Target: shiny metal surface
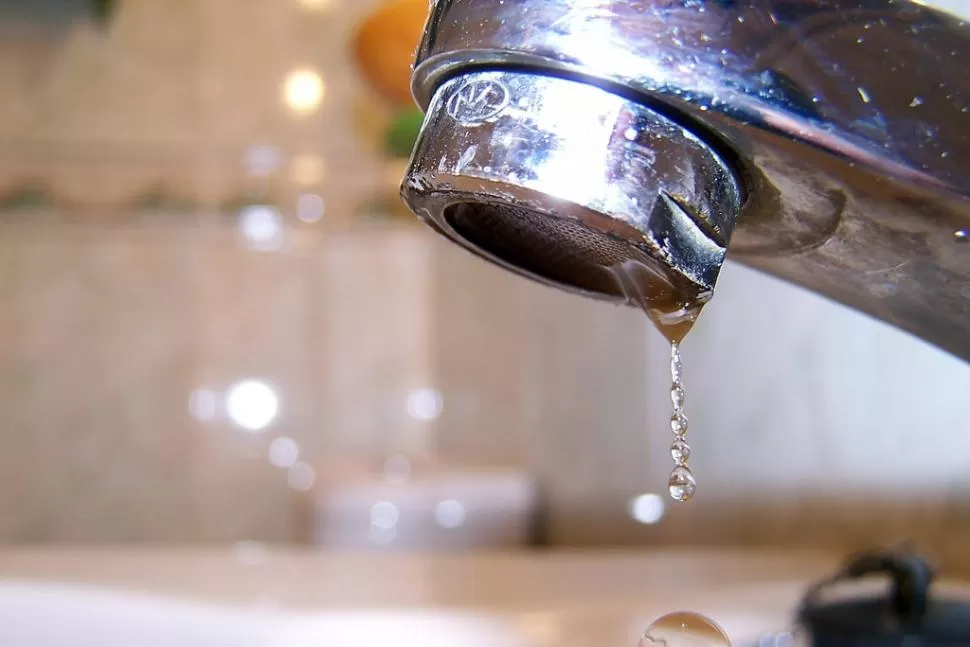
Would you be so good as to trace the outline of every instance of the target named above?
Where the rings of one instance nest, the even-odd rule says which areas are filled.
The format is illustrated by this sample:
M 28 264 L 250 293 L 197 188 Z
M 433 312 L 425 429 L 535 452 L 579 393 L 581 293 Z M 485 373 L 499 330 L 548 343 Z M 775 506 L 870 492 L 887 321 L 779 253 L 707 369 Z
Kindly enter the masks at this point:
M 590 296 L 625 301 L 625 295 L 609 271 L 627 261 L 656 271 L 658 280 L 671 282 L 673 289 L 694 304 L 706 301 L 713 289 L 741 201 L 738 181 L 718 155 L 688 130 L 641 105 L 586 83 L 514 71 L 471 72 L 444 83 L 436 92 L 404 186 L 407 202 L 439 231 L 474 252 L 515 272 Z
M 575 79 L 599 87 L 677 123 L 717 154 L 740 180 L 745 200 L 729 245 L 732 257 L 835 299 L 909 331 L 964 358 L 970 358 L 970 102 L 970 76 L 963 67 L 970 53 L 970 29 L 960 20 L 905 0 L 660 0 L 617 2 L 598 0 L 439 0 L 434 6 L 418 55 L 413 81 L 415 96 L 425 108 L 447 81 L 477 70 L 510 70 Z M 433 109 L 425 135 L 440 149 L 468 146 L 437 130 Z M 558 110 L 579 120 L 581 104 L 561 102 Z M 552 198 L 536 197 L 545 210 Z

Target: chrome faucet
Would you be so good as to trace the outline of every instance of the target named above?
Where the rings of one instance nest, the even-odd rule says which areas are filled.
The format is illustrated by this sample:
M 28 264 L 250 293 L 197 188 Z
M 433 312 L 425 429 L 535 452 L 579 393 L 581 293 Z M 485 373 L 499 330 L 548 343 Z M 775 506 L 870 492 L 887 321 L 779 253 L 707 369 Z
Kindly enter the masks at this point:
M 407 205 L 435 230 L 482 257 L 525 276 L 580 294 L 621 302 L 628 298 L 604 270 L 633 260 L 698 304 L 710 298 L 725 255 L 803 286 L 897 326 L 970 361 L 970 71 L 970 26 L 909 0 L 439 0 L 434 3 L 418 53 L 412 81 L 414 96 L 428 113 L 401 190 Z

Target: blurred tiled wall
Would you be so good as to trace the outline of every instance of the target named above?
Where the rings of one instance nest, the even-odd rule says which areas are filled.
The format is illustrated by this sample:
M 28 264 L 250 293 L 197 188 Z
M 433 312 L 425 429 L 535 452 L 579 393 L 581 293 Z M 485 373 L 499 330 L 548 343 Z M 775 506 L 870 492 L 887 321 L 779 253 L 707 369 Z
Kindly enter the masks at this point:
M 430 424 L 407 415 L 407 393 L 430 384 L 427 232 L 396 222 L 379 203 L 392 190 L 378 145 L 386 110 L 360 81 L 348 56 L 351 30 L 377 2 L 244 0 L 121 1 L 108 26 L 86 19 L 86 2 L 34 0 L 0 6 L 0 360 L 0 538 L 7 541 L 294 539 L 298 534 L 293 491 L 309 484 L 306 469 L 297 481 L 266 459 L 274 439 L 293 440 L 307 466 L 323 455 L 428 450 Z M 249 433 L 226 419 L 225 396 L 246 379 L 269 385 L 279 397 L 279 415 L 265 432 Z M 322 78 L 323 98 L 316 110 L 296 112 L 282 100 L 287 76 L 309 70 Z M 246 218 L 240 207 L 258 205 Z
M 69 539 L 226 540 L 245 538 L 290 539 L 295 532 L 288 475 L 267 461 L 269 446 L 278 436 L 295 440 L 307 461 L 328 453 L 366 455 L 385 450 L 422 450 L 424 423 L 407 416 L 407 393 L 429 383 L 427 270 L 424 233 L 413 229 L 295 236 L 289 251 L 264 253 L 241 249 L 233 228 L 149 227 L 122 229 L 88 226 L 16 227 L 0 226 L 0 326 L 3 342 L 0 346 L 0 536 L 9 540 Z M 279 416 L 264 432 L 249 432 L 230 423 L 222 409 L 227 389 L 250 378 L 272 385 L 279 397 Z
M 953 554 L 970 533 L 970 368 L 913 339 L 739 266 L 726 269 L 714 302 L 684 346 L 698 497 L 690 506 L 660 508 L 668 465 L 666 347 L 637 313 L 575 298 L 514 278 L 398 220 L 368 221 L 389 185 L 376 141 L 383 110 L 361 85 L 345 54 L 348 30 L 377 0 L 124 0 L 110 29 L 45 22 L 15 12 L 0 20 L 0 191 L 5 197 L 0 228 L 0 541 L 172 541 L 291 540 L 301 536 L 294 489 L 307 486 L 307 471 L 280 470 L 267 459 L 273 443 L 319 469 L 324 459 L 402 451 L 460 462 L 525 465 L 539 475 L 553 541 L 569 543 L 829 543 L 854 546 L 912 536 Z M 270 384 L 279 396 L 279 416 L 267 430 L 253 434 L 230 423 L 223 408 L 227 391 L 249 378 Z M 318 112 L 295 116 L 280 100 L 285 75 L 307 67 L 321 74 L 326 92 Z M 422 388 L 439 391 L 445 406 L 438 420 L 408 412 L 408 398 Z M 275 205 L 246 226 L 238 201 Z M 629 505 L 644 494 L 649 514 L 636 521 Z
M 670 468 L 668 345 L 637 313 L 575 299 L 514 278 L 449 250 L 442 260 L 456 269 L 437 274 L 439 325 L 455 325 L 442 335 L 435 365 L 447 395 L 441 442 L 455 452 L 523 455 L 542 478 L 550 507 L 549 532 L 555 542 L 573 544 L 823 545 L 849 550 L 911 541 L 951 567 L 970 568 L 964 551 L 970 528 L 970 366 L 910 336 L 798 288 L 730 262 L 723 272 L 716 296 L 683 346 L 693 467 L 699 483 L 697 498 L 684 506 L 663 501 Z

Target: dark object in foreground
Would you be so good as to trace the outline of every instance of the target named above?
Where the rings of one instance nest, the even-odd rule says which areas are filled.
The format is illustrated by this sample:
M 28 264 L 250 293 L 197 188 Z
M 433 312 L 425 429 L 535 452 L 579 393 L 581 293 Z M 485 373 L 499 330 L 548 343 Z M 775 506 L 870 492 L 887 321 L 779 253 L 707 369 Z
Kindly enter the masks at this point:
M 878 552 L 862 554 L 851 559 L 837 574 L 820 582 L 807 593 L 798 612 L 798 627 L 806 636 L 805 647 L 970 647 L 970 604 L 966 601 L 932 598 L 930 588 L 934 575 L 930 566 L 919 556 L 903 552 Z M 850 597 L 841 596 L 833 601 L 830 595 L 838 585 L 874 575 L 888 576 L 891 583 L 887 594 Z

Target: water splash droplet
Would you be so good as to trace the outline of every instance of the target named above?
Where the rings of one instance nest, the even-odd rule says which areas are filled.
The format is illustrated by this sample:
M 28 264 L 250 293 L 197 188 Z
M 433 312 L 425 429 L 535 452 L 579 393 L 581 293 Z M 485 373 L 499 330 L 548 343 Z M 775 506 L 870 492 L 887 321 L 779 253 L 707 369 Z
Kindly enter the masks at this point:
M 646 629 L 639 642 L 639 647 L 731 647 L 731 642 L 725 631 L 714 621 L 700 614 L 692 612 L 680 611 L 661 616 Z
M 680 502 L 684 502 L 692 498 L 696 490 L 696 481 L 692 472 L 686 465 L 677 465 L 671 473 L 668 482 L 668 490 L 671 498 L 676 501 Z

